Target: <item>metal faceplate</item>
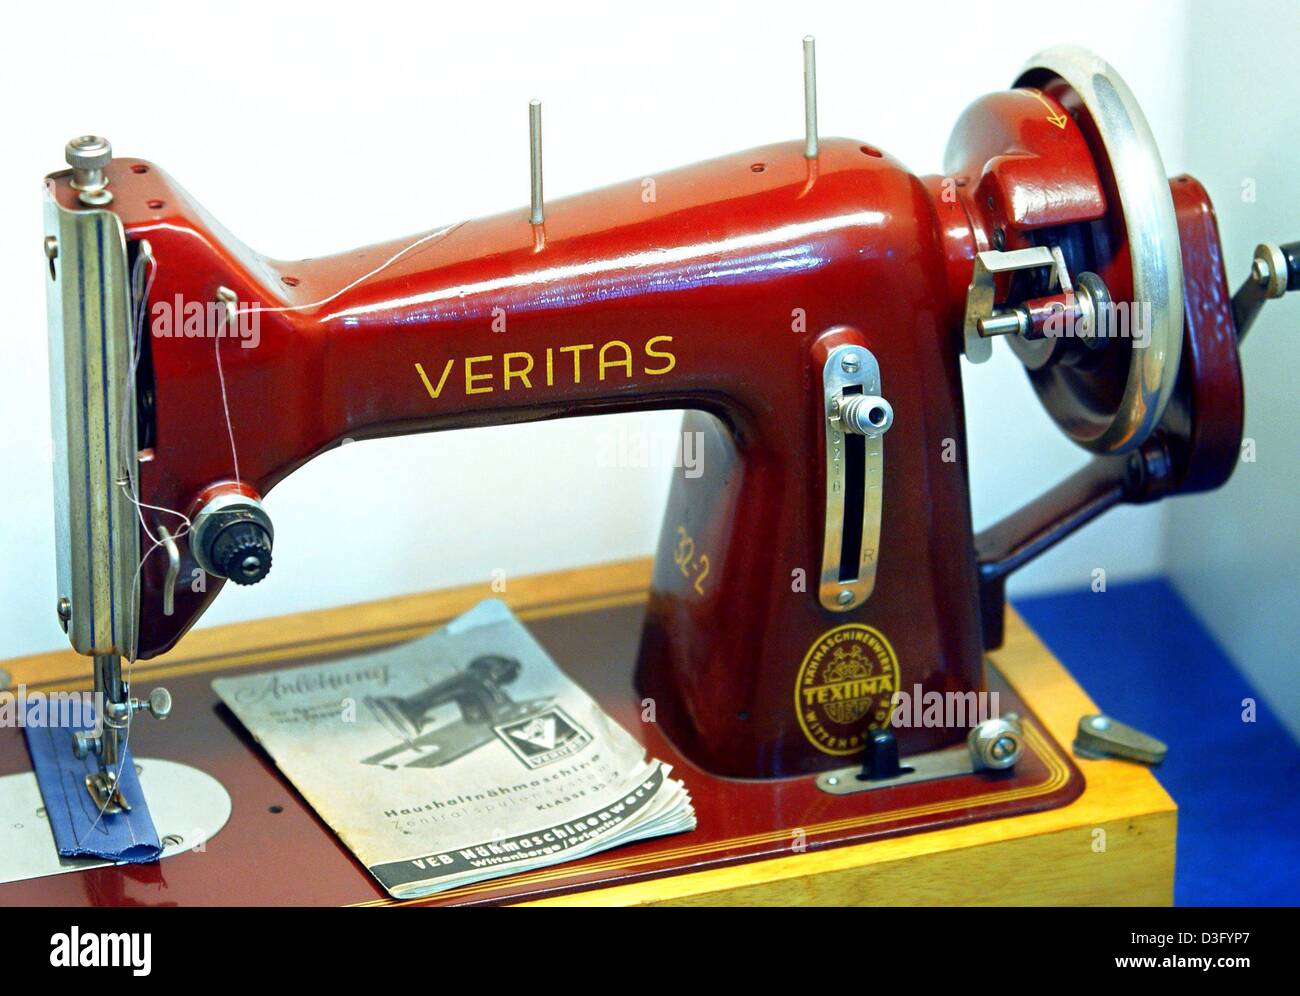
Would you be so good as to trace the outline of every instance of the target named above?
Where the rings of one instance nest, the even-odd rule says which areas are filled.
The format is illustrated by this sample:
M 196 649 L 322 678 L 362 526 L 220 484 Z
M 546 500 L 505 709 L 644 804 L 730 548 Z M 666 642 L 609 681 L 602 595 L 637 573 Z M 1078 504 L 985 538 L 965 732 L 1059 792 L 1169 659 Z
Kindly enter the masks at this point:
M 892 422 L 892 411 L 882 397 L 880 367 L 874 355 L 864 346 L 842 345 L 830 351 L 823 369 L 823 407 L 826 467 L 824 541 L 819 593 L 821 606 L 840 613 L 860 606 L 874 590 L 880 542 L 883 477 L 883 434 Z M 848 446 L 862 445 L 864 453 L 860 511 L 861 521 L 860 545 L 850 577 L 842 577 L 846 517 L 855 513 L 855 495 L 850 494 Z M 875 433 L 849 432 L 840 416 L 845 400 L 856 397 L 871 398 L 883 405 L 889 420 Z
M 130 359 L 131 303 L 125 235 L 119 218 L 110 211 L 88 208 L 69 211 L 55 200 L 52 180 L 47 179 L 45 209 L 48 309 L 58 595 L 72 647 L 82 655 L 111 654 L 133 657 L 136 643 L 135 577 L 140 555 L 136 512 L 127 488 L 118 483 L 134 472 L 136 453 L 136 408 Z
M 864 778 L 862 764 L 820 773 L 815 780 L 818 788 L 832 795 L 849 795 L 907 784 L 930 781 L 988 771 L 1004 771 L 1014 767 L 1025 753 L 1024 729 L 1020 717 L 1014 712 L 984 720 L 969 731 L 966 745 L 913 755 L 904 759 L 896 775 L 875 779 Z
M 901 771 L 897 776 L 876 781 L 863 780 L 860 776 L 861 764 L 821 773 L 816 779 L 817 787 L 831 795 L 849 795 L 902 785 L 968 775 L 978 770 L 972 760 L 970 752 L 964 746 L 917 755 L 907 758 Z
M 155 826 L 164 845 L 161 860 L 189 850 L 199 850 L 224 827 L 232 812 L 231 798 L 221 783 L 207 773 L 187 765 L 161 759 L 141 758 L 136 760 L 142 790 L 147 798 Z M 0 883 L 15 882 L 114 864 L 101 858 L 61 858 L 57 851 L 38 782 L 33 772 L 0 777 Z

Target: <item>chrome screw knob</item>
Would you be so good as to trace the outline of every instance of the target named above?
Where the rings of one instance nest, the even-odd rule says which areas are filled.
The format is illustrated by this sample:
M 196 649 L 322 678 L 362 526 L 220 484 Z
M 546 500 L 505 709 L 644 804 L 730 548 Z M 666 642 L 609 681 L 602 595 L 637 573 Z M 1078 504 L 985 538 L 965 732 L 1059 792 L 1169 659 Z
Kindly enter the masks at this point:
M 164 687 L 158 687 L 151 690 L 148 697 L 148 708 L 151 714 L 157 719 L 162 720 L 168 717 L 172 708 L 172 699 L 168 690 Z
M 151 690 L 146 701 L 142 701 L 138 699 L 132 699 L 130 705 L 132 712 L 147 711 L 155 718 L 160 720 L 165 719 L 169 716 L 172 708 L 172 698 L 168 690 L 163 687 L 158 687 Z
M 852 395 L 842 401 L 839 413 L 840 420 L 844 429 L 848 432 L 869 437 L 877 437 L 886 433 L 893 424 L 894 416 L 892 407 L 887 400 L 879 396 Z
M 66 144 L 65 153 L 67 164 L 78 170 L 101 170 L 108 165 L 112 157 L 111 143 L 101 136 L 86 135 L 75 138 Z
M 90 754 L 99 754 L 101 743 L 100 738 L 82 731 L 78 731 L 73 734 L 73 754 L 78 759 L 84 759 Z
M 72 187 L 80 192 L 79 197 L 83 203 L 95 206 L 106 204 L 113 198 L 107 189 L 108 180 L 103 172 L 112 160 L 112 146 L 106 138 L 92 135 L 84 135 L 71 140 L 65 147 L 65 160 L 73 169 Z
M 1002 770 L 1013 767 L 1023 754 L 1023 731 L 1018 717 L 1013 714 L 987 720 L 972 729 L 967 742 L 975 769 Z

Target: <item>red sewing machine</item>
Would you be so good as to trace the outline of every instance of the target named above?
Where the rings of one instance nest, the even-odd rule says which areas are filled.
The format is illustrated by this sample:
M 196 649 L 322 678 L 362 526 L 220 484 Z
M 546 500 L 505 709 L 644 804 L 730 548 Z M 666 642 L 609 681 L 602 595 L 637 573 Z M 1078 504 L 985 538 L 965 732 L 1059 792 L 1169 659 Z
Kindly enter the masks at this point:
M 984 652 L 1001 643 L 1006 575 L 1109 507 L 1220 486 L 1238 459 L 1243 407 L 1238 345 L 1263 301 L 1300 285 L 1296 247 L 1261 246 L 1236 298 L 1228 291 L 1213 206 L 1193 177 L 1168 178 L 1136 99 L 1108 63 L 1067 47 L 1035 57 L 1008 90 L 977 98 L 957 121 L 940 174 L 917 176 L 872 144 L 817 136 L 811 51 L 806 51 L 806 139 L 753 149 L 657 176 L 652 201 L 637 181 L 550 203 L 542 200 L 540 108 L 534 104 L 532 206 L 333 257 L 297 262 L 271 261 L 237 242 L 151 162 L 112 157 L 107 141 L 89 136 L 69 143 L 69 170 L 47 178 L 47 237 L 59 504 L 59 618 L 107 699 L 105 732 L 76 746 L 101 758 L 95 798 L 112 806 L 119 740 L 139 703 L 123 679 L 123 661 L 152 659 L 180 641 L 227 581 L 254 585 L 270 571 L 274 529 L 261 500 L 284 476 L 344 440 L 642 409 L 684 409 L 709 473 L 673 480 L 631 698 L 654 697 L 665 742 L 709 779 L 796 779 L 830 794 L 835 771 L 866 762 L 882 782 L 926 770 L 924 759 L 973 738 L 965 778 L 997 777 L 1025 754 L 1022 726 L 890 726 L 896 693 L 916 688 L 960 695 L 985 691 Z M 1006 338 L 1058 428 L 1095 456 L 1083 470 L 986 531 L 972 531 L 960 361 L 982 362 L 998 337 Z M 861 796 L 833 799 L 849 813 Z M 167 695 L 148 703 L 165 716 Z

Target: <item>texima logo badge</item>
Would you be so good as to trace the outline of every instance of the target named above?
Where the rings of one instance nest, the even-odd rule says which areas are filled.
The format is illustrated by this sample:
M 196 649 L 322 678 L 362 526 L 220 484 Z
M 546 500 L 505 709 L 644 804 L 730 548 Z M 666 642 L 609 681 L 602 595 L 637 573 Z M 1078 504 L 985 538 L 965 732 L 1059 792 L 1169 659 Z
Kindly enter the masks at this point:
M 151 933 L 81 933 L 78 927 L 72 926 L 68 933 L 56 933 L 51 936 L 50 964 L 55 967 L 130 967 L 134 976 L 148 976 L 151 970 Z

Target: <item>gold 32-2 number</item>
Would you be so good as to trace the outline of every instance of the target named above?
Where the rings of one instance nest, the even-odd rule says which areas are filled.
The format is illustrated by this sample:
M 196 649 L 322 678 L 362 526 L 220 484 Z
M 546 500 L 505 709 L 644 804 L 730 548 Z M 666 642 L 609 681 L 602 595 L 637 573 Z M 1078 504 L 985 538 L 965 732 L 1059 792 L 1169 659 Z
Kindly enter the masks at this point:
M 685 578 L 692 579 L 694 590 L 702 596 L 704 592 L 703 583 L 710 570 L 710 561 L 707 554 L 701 554 L 696 558 L 696 542 L 683 526 L 679 525 L 677 529 L 679 539 L 674 554 L 674 561 Z

